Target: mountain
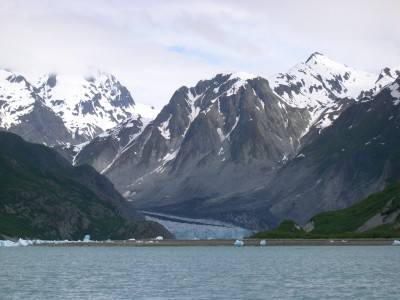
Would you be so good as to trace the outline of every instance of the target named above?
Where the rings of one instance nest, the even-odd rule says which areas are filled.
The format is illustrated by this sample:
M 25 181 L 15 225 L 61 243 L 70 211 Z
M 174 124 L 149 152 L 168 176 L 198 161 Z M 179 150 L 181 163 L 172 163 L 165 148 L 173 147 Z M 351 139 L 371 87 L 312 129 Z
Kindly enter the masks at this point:
M 392 151 L 384 152 L 378 162 L 373 149 L 364 168 L 360 168 L 361 177 L 350 180 L 357 171 L 357 159 L 362 160 L 364 143 L 384 131 L 390 117 L 387 113 L 392 110 L 392 96 L 382 89 L 385 82 L 393 82 L 396 71 L 384 72 L 377 76 L 355 69 L 334 61 L 318 53 L 314 53 L 306 62 L 298 64 L 287 73 L 274 76 L 268 80 L 246 73 L 219 74 L 210 80 L 203 80 L 193 87 L 182 87 L 175 92 L 170 101 L 162 110 L 155 120 L 140 128 L 130 123 L 124 124 L 104 133 L 103 137 L 75 148 L 75 163 L 90 163 L 109 178 L 123 195 L 137 204 L 139 208 L 148 211 L 193 218 L 213 218 L 250 229 L 270 228 L 286 217 L 290 217 L 301 223 L 317 212 L 345 207 L 384 187 L 393 174 L 385 177 L 382 168 L 396 168 L 390 157 L 398 149 L 395 143 Z M 347 136 L 348 127 L 355 126 L 357 122 L 367 122 L 363 126 L 354 128 L 367 128 L 376 122 L 382 125 L 366 131 L 355 131 L 351 139 L 344 139 L 341 135 Z M 354 147 L 354 161 L 345 165 L 341 171 L 336 170 L 341 167 L 340 154 L 350 147 Z M 365 93 L 372 89 L 378 90 L 367 97 Z M 366 114 L 372 118 L 364 121 Z M 349 146 L 357 141 L 360 145 Z M 382 115 L 378 122 L 376 115 Z M 319 195 L 325 196 L 321 202 Z M 395 127 L 392 134 L 397 135 Z
M 398 182 L 400 178 L 400 134 L 399 130 L 400 120 L 400 76 L 395 81 L 384 88 L 370 101 L 361 101 L 347 108 L 335 121 L 308 144 L 301 149 L 295 158 L 281 168 L 260 187 L 258 191 L 246 194 L 239 199 L 243 202 L 250 201 L 254 207 L 265 209 L 280 220 L 289 218 L 303 225 L 312 216 L 322 211 L 329 211 L 344 208 L 361 200 L 370 194 L 379 191 L 388 185 Z
M 306 109 L 292 108 L 272 92 L 265 79 L 244 73 L 220 74 L 210 80 L 201 81 L 193 88 L 182 87 L 175 92 L 169 104 L 165 106 L 155 120 L 149 124 L 139 136 L 126 145 L 113 160 L 108 159 L 101 164 L 97 155 L 96 165 L 107 166 L 107 169 L 99 169 L 113 181 L 124 196 L 146 207 L 153 205 L 158 206 L 161 198 L 163 205 L 176 201 L 189 205 L 211 195 L 224 195 L 246 189 L 250 186 L 258 186 L 263 173 L 269 173 L 293 156 L 300 145 L 299 140 L 309 123 L 310 115 Z M 86 151 L 88 147 L 100 149 L 96 141 L 91 141 L 76 157 L 76 161 L 90 162 L 90 155 L 84 154 L 92 151 Z M 201 213 L 191 215 L 198 217 L 205 216 Z M 187 202 L 188 190 L 192 198 Z M 252 172 L 252 178 L 245 175 Z M 236 182 L 233 189 L 231 182 Z
M 59 140 L 72 143 L 73 141 L 71 134 L 65 126 L 61 118 L 54 113 L 55 112 L 45 105 L 43 99 L 35 92 L 35 88 L 21 75 L 16 75 L 9 71 L 4 70 L 0 70 L 0 129 L 15 133 L 30 141 L 36 141 L 50 145 L 54 144 Z
M 380 192 L 373 194 L 357 203 L 344 209 L 321 213 L 312 217 L 302 229 L 294 222 L 290 220 L 285 220 L 276 228 L 272 230 L 260 232 L 254 236 L 258 238 L 394 238 L 400 237 L 400 184 L 396 184 L 386 188 Z
M 28 143 L 18 136 L 8 132 L 0 132 L 0 206 L 0 234 L 7 236 L 14 236 L 47 239 L 81 239 L 85 234 L 89 234 L 95 239 L 122 239 L 134 237 L 140 238 L 157 236 L 172 237 L 161 225 L 154 222 L 149 222 L 128 202 L 116 191 L 112 183 L 105 177 L 99 174 L 91 167 L 87 165 L 73 167 L 55 151 L 42 145 Z
M 314 53 L 303 63 L 297 65 L 287 72 L 266 79 L 242 72 L 218 74 L 214 78 L 200 81 L 193 87 L 182 87 L 175 91 L 169 102 L 152 122 L 140 116 L 129 117 L 114 127 L 106 130 L 91 140 L 81 144 L 59 148 L 60 153 L 76 165 L 88 163 L 110 179 L 122 195 L 147 213 L 197 219 L 213 219 L 250 229 L 273 228 L 283 219 L 290 218 L 301 224 L 318 212 L 346 207 L 398 180 L 397 152 L 399 148 L 397 141 L 397 83 L 397 69 L 385 69 L 378 75 L 369 74 L 334 61 L 319 53 Z M 98 87 L 100 80 L 90 88 Z
M 149 107 L 135 103 L 129 91 L 112 75 L 99 71 L 92 75 L 85 78 L 76 78 L 53 74 L 44 76 L 33 80 L 34 85 L 24 77 L 5 70 L 0 70 L 0 128 L 21 135 L 28 141 L 42 143 L 51 146 L 71 144 L 76 144 L 89 141 L 99 134 L 119 124 L 127 118 L 136 118 L 140 115 L 142 119 L 154 118 L 157 112 Z

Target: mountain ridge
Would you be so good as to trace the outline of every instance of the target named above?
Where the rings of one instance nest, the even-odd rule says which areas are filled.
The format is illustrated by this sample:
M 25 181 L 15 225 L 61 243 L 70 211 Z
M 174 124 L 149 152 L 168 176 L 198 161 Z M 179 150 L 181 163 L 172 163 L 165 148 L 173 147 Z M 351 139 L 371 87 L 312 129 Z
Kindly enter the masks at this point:
M 334 61 L 318 53 L 314 53 L 304 62 L 298 64 L 285 73 L 281 73 L 268 79 L 242 72 L 218 74 L 212 78 L 200 81 L 193 87 L 178 88 L 154 120 L 145 123 L 141 118 L 128 118 L 116 127 L 107 130 L 87 143 L 58 149 L 63 155 L 76 164 L 88 163 L 111 179 L 123 196 L 136 204 L 143 210 L 195 218 L 212 218 L 251 229 L 270 228 L 286 216 L 303 223 L 310 214 L 319 211 L 342 208 L 359 200 L 368 193 L 381 189 L 390 181 L 397 181 L 397 166 L 390 156 L 396 154 L 397 144 L 389 135 L 382 135 L 382 143 L 393 143 L 394 151 L 379 152 L 379 147 L 364 152 L 364 144 L 386 130 L 396 137 L 396 110 L 392 113 L 398 90 L 395 69 L 384 69 L 378 77 Z M 365 160 L 371 168 L 359 168 L 360 178 L 351 175 L 358 170 L 357 162 Z M 354 122 L 364 124 L 361 128 L 370 128 L 372 123 L 377 125 L 369 131 L 360 129 Z M 323 201 L 317 198 L 323 194 Z
M 1 167 L 0 200 L 0 234 L 8 236 L 14 236 L 47 239 L 81 239 L 85 233 L 97 239 L 125 239 L 133 236 L 150 238 L 162 234 L 167 237 L 172 237 L 163 227 L 155 223 L 148 223 L 140 213 L 116 191 L 112 183 L 105 177 L 97 173 L 94 168 L 88 165 L 73 167 L 55 151 L 43 145 L 29 143 L 13 133 L 0 132 L 0 163 Z
M 22 135 L 26 139 L 32 142 L 44 143 L 51 146 L 74 144 L 89 141 L 99 134 L 117 125 L 128 118 L 152 119 L 156 114 L 156 110 L 141 104 L 136 104 L 127 88 L 120 83 L 113 75 L 100 71 L 84 78 L 60 76 L 56 74 L 47 75 L 34 79 L 35 83 L 31 83 L 24 77 L 5 70 L 0 70 L 0 128 Z M 45 128 L 49 133 L 49 138 L 41 139 L 40 132 L 41 124 L 45 124 L 50 118 L 55 126 L 49 126 Z M 35 113 L 33 104 L 39 105 L 39 101 L 42 107 L 41 111 L 46 111 L 47 116 L 42 118 L 43 113 Z M 27 130 L 23 124 L 29 121 L 35 130 Z

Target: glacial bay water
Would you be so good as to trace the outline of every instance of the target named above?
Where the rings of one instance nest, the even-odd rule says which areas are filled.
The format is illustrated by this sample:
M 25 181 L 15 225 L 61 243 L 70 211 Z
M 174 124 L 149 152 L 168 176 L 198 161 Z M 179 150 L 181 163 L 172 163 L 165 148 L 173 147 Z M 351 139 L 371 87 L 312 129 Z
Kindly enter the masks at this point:
M 34 247 L 0 248 L 0 299 L 400 299 L 400 247 L 386 246 L 359 247 L 355 246 L 299 247 L 143 247 L 55 247 Z

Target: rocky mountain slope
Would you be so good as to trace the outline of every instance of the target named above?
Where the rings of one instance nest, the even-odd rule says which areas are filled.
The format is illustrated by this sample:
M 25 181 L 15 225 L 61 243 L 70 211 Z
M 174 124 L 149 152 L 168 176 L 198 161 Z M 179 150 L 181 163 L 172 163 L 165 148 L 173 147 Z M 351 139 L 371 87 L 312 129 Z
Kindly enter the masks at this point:
M 299 140 L 307 126 L 310 116 L 306 110 L 290 107 L 272 92 L 266 80 L 261 78 L 240 74 L 220 74 L 210 80 L 199 82 L 193 89 L 184 87 L 176 91 L 170 102 L 161 112 L 155 120 L 146 127 L 141 135 L 128 145 L 123 153 L 104 172 L 128 198 L 132 199 L 141 205 L 150 206 L 169 205 L 173 203 L 185 203 L 191 206 L 190 202 L 212 196 L 226 195 L 255 185 L 262 174 L 272 172 L 295 154 L 299 145 Z M 189 194 L 191 199 L 187 202 Z
M 398 238 L 400 235 L 400 184 L 394 184 L 380 192 L 373 194 L 357 203 L 344 209 L 321 213 L 312 217 L 303 228 L 291 220 L 284 220 L 278 227 L 271 230 L 257 233 L 254 237 L 261 238 L 339 238 Z
M 208 80 L 203 80 L 193 87 L 180 87 L 173 95 L 170 101 L 152 122 L 138 116 L 123 115 L 128 118 L 89 141 L 81 144 L 57 149 L 68 159 L 76 165 L 88 163 L 110 179 L 124 196 L 145 211 L 191 218 L 211 218 L 251 229 L 272 228 L 282 219 L 291 218 L 301 224 L 320 211 L 343 208 L 382 188 L 399 178 L 396 159 L 399 146 L 394 137 L 398 136 L 397 119 L 397 98 L 398 70 L 386 68 L 378 75 L 369 74 L 334 61 L 318 53 L 314 53 L 303 63 L 298 64 L 286 73 L 279 74 L 267 80 L 247 73 L 233 73 L 219 74 Z M 54 83 L 49 77 L 44 86 L 39 84 L 36 92 L 49 100 L 56 94 Z M 73 100 L 74 106 L 67 107 L 66 101 L 58 103 L 70 115 L 76 107 L 81 112 L 88 109 L 85 103 Z M 96 80 L 87 79 L 86 91 L 101 90 L 106 78 Z M 96 134 L 97 128 L 84 125 L 89 130 L 77 132 L 75 137 Z M 120 93 L 118 99 L 129 106 L 130 100 Z M 103 102 L 111 94 L 104 90 Z M 96 115 L 98 110 L 90 110 Z
M 157 223 L 145 221 L 144 216 L 137 212 L 135 208 L 118 193 L 111 182 L 88 165 L 73 167 L 55 151 L 42 145 L 28 143 L 13 133 L 0 132 L 0 235 L 47 239 L 81 239 L 85 234 L 89 234 L 95 239 L 119 239 L 135 237 L 140 238 L 158 236 L 171 237 L 170 233 Z
M 385 186 L 385 179 L 381 179 L 383 165 L 390 164 L 389 152 L 384 153 L 378 163 L 373 158 L 365 168 L 365 174 L 351 181 L 347 179 L 357 173 L 357 166 L 346 165 L 341 173 L 336 170 L 340 157 L 336 152 L 354 147 L 353 156 L 363 155 L 361 145 L 351 146 L 357 139 L 335 139 L 331 136 L 347 135 L 347 129 L 369 115 L 371 119 L 357 129 L 372 125 L 378 113 L 383 116 L 378 123 L 385 127 L 390 117 L 382 111 L 391 111 L 392 95 L 380 90 L 384 85 L 394 81 L 397 70 L 384 69 L 378 77 L 341 64 L 315 52 L 306 62 L 297 65 L 285 74 L 279 74 L 268 80 L 245 73 L 220 74 L 209 80 L 200 81 L 195 87 L 178 89 L 157 117 L 141 132 L 128 122 L 127 134 L 123 134 L 126 126 L 120 126 L 89 143 L 78 147 L 75 153 L 75 163 L 89 162 L 114 182 L 121 193 L 140 207 L 147 210 L 190 217 L 213 218 L 229 222 L 248 228 L 272 227 L 283 218 L 292 217 L 297 221 L 304 222 L 315 212 L 344 207 Z M 377 127 L 369 131 L 353 132 L 362 141 L 375 138 L 384 127 Z M 315 159 L 309 149 L 322 149 Z M 322 177 L 319 168 L 330 163 Z M 369 177 L 371 170 L 370 166 L 374 166 L 375 173 Z M 325 200 L 319 200 L 318 195 L 323 195 Z M 392 128 L 392 134 L 396 135 L 396 128 Z M 346 125 L 341 125 L 347 117 Z M 311 190 L 314 194 L 308 199 Z M 335 185 L 336 180 L 343 183 Z
M 399 163 L 400 151 L 399 137 L 400 133 L 400 93 L 399 89 L 400 78 L 397 78 L 393 83 L 385 87 L 371 100 L 356 103 L 343 112 L 331 126 L 327 128 L 311 142 L 302 148 L 297 156 L 265 181 L 264 185 L 257 191 L 239 197 L 242 202 L 250 201 L 254 207 L 266 209 L 280 220 L 290 218 L 302 225 L 312 216 L 322 211 L 334 210 L 346 207 L 359 201 L 372 193 L 400 180 L 400 167 Z
M 89 141 L 99 134 L 119 124 L 127 118 L 136 118 L 140 115 L 142 119 L 153 119 L 158 112 L 142 104 L 136 104 L 128 90 L 112 75 L 102 72 L 97 72 L 93 75 L 85 78 L 76 78 L 57 75 L 53 74 L 41 77 L 30 82 L 24 77 L 5 70 L 0 70 L 0 129 L 19 134 L 27 140 L 33 142 L 42 143 L 51 146 L 70 144 L 76 144 Z

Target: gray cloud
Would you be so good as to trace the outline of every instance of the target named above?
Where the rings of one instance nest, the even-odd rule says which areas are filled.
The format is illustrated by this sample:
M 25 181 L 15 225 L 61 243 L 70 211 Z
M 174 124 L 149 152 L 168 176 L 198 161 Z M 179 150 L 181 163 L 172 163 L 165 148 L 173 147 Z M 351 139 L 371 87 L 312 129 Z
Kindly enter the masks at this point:
M 378 72 L 381 67 L 400 65 L 400 20 L 397 15 L 400 10 L 400 2 L 387 0 L 319 1 L 315 0 L 251 1 L 182 1 L 176 0 L 122 1 L 80 1 L 28 0 L 12 1 L 0 0 L 0 67 L 8 67 L 24 73 L 46 73 L 52 71 L 61 73 L 82 74 L 90 67 L 101 68 L 114 74 L 131 89 L 133 95 L 137 101 L 159 106 L 166 103 L 175 89 L 183 85 L 193 85 L 199 80 L 210 77 L 221 71 L 241 70 L 265 76 L 286 70 L 298 62 L 303 61 L 314 51 L 319 51 L 334 59 L 355 67 Z

